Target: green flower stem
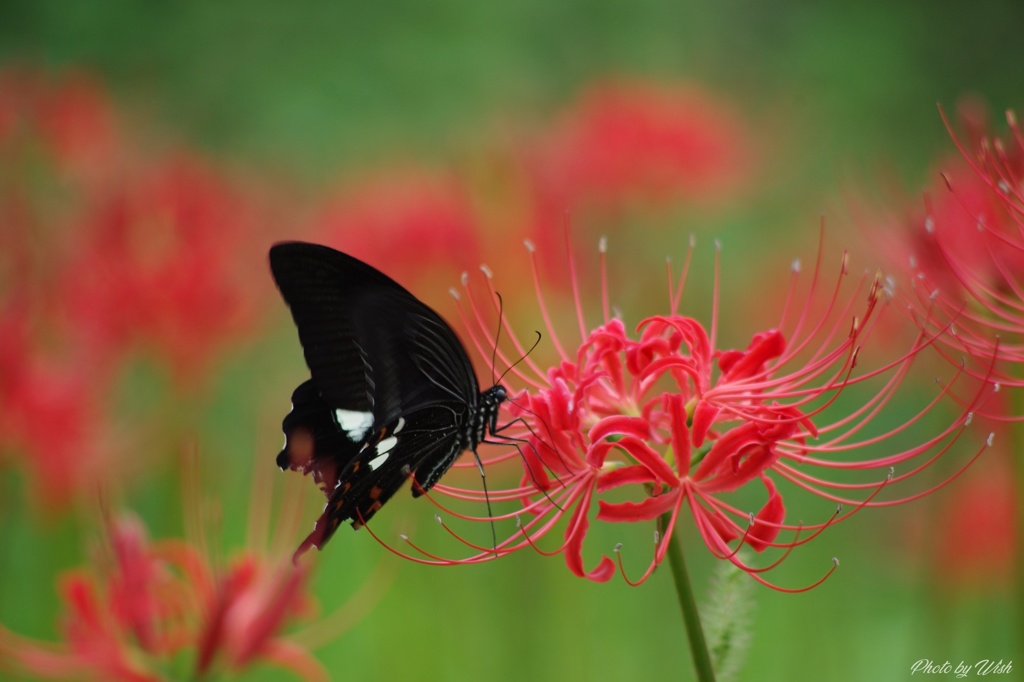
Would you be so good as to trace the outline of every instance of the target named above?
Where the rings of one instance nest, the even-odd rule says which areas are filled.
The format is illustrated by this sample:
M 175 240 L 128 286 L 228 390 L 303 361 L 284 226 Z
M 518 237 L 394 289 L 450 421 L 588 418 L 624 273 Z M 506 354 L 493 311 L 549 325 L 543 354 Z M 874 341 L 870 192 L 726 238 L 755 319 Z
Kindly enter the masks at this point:
M 681 540 L 677 531 L 669 540 L 668 557 L 686 629 L 698 682 L 714 682 L 715 676 L 705 639 L 693 591 L 685 564 Z M 667 519 L 662 519 L 662 528 L 667 527 Z
M 1010 594 L 1016 606 L 1016 636 L 1019 651 L 1024 651 L 1024 579 L 1024 494 L 1019 487 L 1024 484 L 1024 422 L 1014 420 L 1009 426 L 1011 465 L 1015 484 L 1016 528 L 1016 544 L 1013 573 L 1016 579 L 1012 581 L 1011 591 L 1017 594 Z M 1024 418 L 1024 388 L 1011 391 L 1010 403 L 1011 414 Z

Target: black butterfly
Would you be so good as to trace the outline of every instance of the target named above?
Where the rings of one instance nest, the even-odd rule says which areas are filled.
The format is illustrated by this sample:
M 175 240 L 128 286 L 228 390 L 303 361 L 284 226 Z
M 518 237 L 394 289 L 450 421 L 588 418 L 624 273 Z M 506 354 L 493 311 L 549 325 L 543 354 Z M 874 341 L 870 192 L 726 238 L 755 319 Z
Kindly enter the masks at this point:
M 350 520 L 356 530 L 369 520 L 411 475 L 414 498 L 430 490 L 464 450 L 473 450 L 497 429 L 498 409 L 508 394 L 501 384 L 481 392 L 466 351 L 449 325 L 434 311 L 385 274 L 355 258 L 322 245 L 289 241 L 272 246 L 269 255 L 273 276 L 293 316 L 312 377 L 293 391 L 291 412 L 282 420 L 286 443 L 277 460 L 278 466 L 312 474 L 329 499 L 324 511 L 298 552 L 311 546 L 322 547 L 342 521 Z

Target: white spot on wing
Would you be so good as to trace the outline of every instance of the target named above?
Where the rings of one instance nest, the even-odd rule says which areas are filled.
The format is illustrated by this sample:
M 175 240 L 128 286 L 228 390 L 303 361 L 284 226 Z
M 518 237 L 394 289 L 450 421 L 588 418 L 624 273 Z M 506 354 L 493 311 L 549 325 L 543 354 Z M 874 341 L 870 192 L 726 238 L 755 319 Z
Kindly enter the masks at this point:
M 399 433 L 404 427 L 406 423 L 405 417 L 400 417 L 395 428 L 393 432 L 395 434 Z
M 372 459 L 368 462 L 369 467 L 374 471 L 384 464 L 390 456 L 389 453 L 394 448 L 397 443 L 397 438 L 393 436 L 384 439 L 379 442 L 376 447 L 377 456 Z
M 356 442 L 362 441 L 367 432 L 373 425 L 373 416 L 371 412 L 365 412 L 337 409 L 334 413 L 335 422 L 342 431 L 346 432 L 347 436 L 351 441 Z
M 389 457 L 390 451 L 394 448 L 397 443 L 397 438 L 393 436 L 381 440 L 376 446 L 377 456 L 367 462 L 369 466 L 374 471 L 384 464 Z
M 397 438 L 393 436 L 381 440 L 377 445 L 375 450 L 379 455 L 383 455 L 391 451 L 397 443 Z

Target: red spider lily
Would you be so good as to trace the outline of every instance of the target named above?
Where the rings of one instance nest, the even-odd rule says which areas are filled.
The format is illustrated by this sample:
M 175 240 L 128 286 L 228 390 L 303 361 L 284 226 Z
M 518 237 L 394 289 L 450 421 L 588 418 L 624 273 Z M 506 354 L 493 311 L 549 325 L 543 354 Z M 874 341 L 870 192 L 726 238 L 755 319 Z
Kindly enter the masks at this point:
M 261 290 L 269 285 L 243 267 L 261 247 L 254 237 L 261 228 L 251 194 L 197 155 L 185 152 L 148 161 L 139 159 L 139 144 L 120 135 L 111 105 L 100 88 L 82 74 L 55 82 L 30 71 L 0 70 L 0 309 L 0 452 L 6 462 L 24 465 L 45 511 L 61 510 L 84 490 L 93 493 L 100 478 L 128 470 L 113 444 L 115 425 L 105 409 L 123 361 L 141 348 L 156 351 L 170 366 L 178 384 L 192 389 L 216 353 L 251 327 Z
M 477 221 L 469 195 L 454 179 L 430 174 L 422 169 L 391 169 L 387 174 L 369 177 L 345 189 L 326 206 L 314 220 L 317 239 L 362 259 L 396 272 L 409 273 L 423 272 L 429 266 L 446 263 L 464 267 L 479 261 Z
M 310 564 L 293 564 L 282 540 L 295 534 L 296 515 L 291 515 L 269 551 L 259 551 L 260 539 L 250 537 L 250 549 L 226 564 L 207 555 L 201 541 L 172 540 L 150 541 L 140 520 L 126 514 L 108 523 L 105 552 L 92 568 L 72 570 L 59 581 L 65 607 L 60 623 L 61 644 L 47 644 L 19 636 L 0 625 L 0 669 L 8 668 L 49 679 L 93 679 L 143 681 L 168 679 L 168 671 L 187 664 L 192 670 L 191 676 L 179 669 L 180 677 L 203 679 L 224 668 L 237 672 L 256 665 L 269 664 L 288 669 L 305 680 L 327 680 L 328 674 L 308 650 L 311 646 L 337 636 L 348 626 L 342 610 L 293 635 L 282 634 L 286 627 L 311 617 L 313 604 L 307 594 Z M 266 508 L 266 495 L 254 495 L 252 520 L 262 518 L 259 508 Z M 376 598 L 379 585 L 368 585 L 363 597 Z M 198 528 L 199 519 L 190 519 L 189 528 Z M 195 513 L 199 505 L 185 507 L 187 513 Z
M 744 350 L 719 350 L 715 333 L 719 304 L 716 287 L 711 328 L 678 313 L 685 273 L 677 288 L 671 287 L 667 313 L 640 321 L 632 335 L 623 322 L 609 315 L 607 288 L 602 276 L 603 323 L 593 328 L 586 325 L 571 259 L 569 265 L 580 338 L 575 351 L 565 351 L 540 288 L 536 257 L 532 261 L 540 309 L 558 360 L 544 368 L 530 357 L 510 371 L 523 385 L 509 400 L 509 425 L 499 433 L 519 446 L 511 453 L 487 459 L 488 479 L 505 464 L 521 467 L 519 486 L 487 493 L 487 503 L 512 509 L 483 517 L 445 511 L 458 518 L 493 523 L 515 518 L 518 530 L 491 549 L 462 540 L 479 553 L 463 559 L 445 559 L 408 542 L 417 554 L 401 553 L 426 563 L 473 563 L 537 544 L 564 520 L 564 538 L 552 553 L 563 553 L 572 573 L 598 581 L 609 580 L 617 566 L 606 554 L 589 570 L 582 555 L 596 501 L 596 522 L 608 524 L 659 521 L 654 556 L 636 583 L 644 581 L 663 560 L 681 510 L 688 509 L 708 550 L 775 588 L 761 575 L 831 524 L 866 507 L 888 506 L 916 499 L 951 482 L 985 449 L 987 440 L 955 470 L 911 493 L 891 496 L 889 490 L 918 477 L 961 443 L 972 417 L 966 411 L 929 431 L 925 417 L 937 407 L 961 377 L 959 370 L 941 384 L 931 399 L 899 426 L 886 430 L 878 418 L 914 391 L 901 389 L 916 357 L 932 346 L 934 338 L 921 332 L 910 346 L 868 369 L 860 369 L 864 345 L 887 343 L 874 335 L 885 294 L 877 278 L 861 277 L 852 296 L 845 300 L 846 257 L 835 287 L 823 293 L 828 305 L 820 320 L 809 316 L 812 301 L 822 293 L 820 252 L 806 301 L 797 296 L 798 269 L 794 269 L 790 291 L 778 327 L 757 332 Z M 822 523 L 788 523 L 781 483 L 840 504 L 840 509 Z M 495 344 L 488 309 L 499 307 L 493 288 L 485 301 L 468 289 L 467 327 L 479 352 L 486 355 Z M 771 547 L 782 551 L 780 559 L 765 566 L 755 566 L 739 556 L 744 545 L 759 553 Z M 485 502 L 483 492 L 438 484 L 433 492 L 464 501 Z M 731 495 L 761 489 L 765 501 L 754 511 Z M 989 393 L 984 386 L 968 402 L 972 409 Z M 526 355 L 524 346 L 510 333 L 518 357 Z
M 23 310 L 13 308 L 0 311 L 0 414 L 0 451 L 9 451 L 12 460 L 22 463 L 31 473 L 31 481 L 41 509 L 48 512 L 66 507 L 81 491 L 92 489 L 110 465 L 109 438 L 104 438 L 101 397 L 109 382 L 90 365 L 52 357 L 31 348 L 27 316 Z
M 103 89 L 85 73 L 66 74 L 58 88 L 48 92 L 48 96 L 39 103 L 38 116 L 38 126 L 53 156 L 62 167 L 84 179 L 92 175 L 103 173 L 110 165 L 118 147 L 118 135 L 115 123 L 114 108 Z
M 136 344 L 155 349 L 172 364 L 176 377 L 186 384 L 200 373 L 217 348 L 249 327 L 262 281 L 254 278 L 240 265 L 253 259 L 261 228 L 253 195 L 198 155 L 185 151 L 147 161 L 141 145 L 118 134 L 114 109 L 102 90 L 84 74 L 74 74 L 54 83 L 31 72 L 9 71 L 0 73 L 0 126 L 9 138 L 0 143 L 0 163 L 15 172 L 1 174 L 0 231 L 6 248 L 0 258 L 5 297 L 26 304 L 48 334 L 64 342 L 57 352 L 71 351 L 86 364 L 110 363 Z
M 58 80 L 52 80 L 30 69 L 8 68 L 0 70 L 0 150 L 14 141 L 24 142 L 32 136 L 42 145 L 58 169 L 73 175 L 79 180 L 86 180 L 107 170 L 118 147 L 118 137 L 113 107 L 102 88 L 86 73 L 68 73 Z
M 1007 114 L 1011 136 L 1008 142 L 981 136 L 973 143 L 963 143 L 952 135 L 962 157 L 945 162 L 942 167 L 942 185 L 926 197 L 924 212 L 903 221 L 892 232 L 898 247 L 892 250 L 903 257 L 915 282 L 916 309 L 941 324 L 956 319 L 947 339 L 959 354 L 962 349 L 983 360 L 995 354 L 1012 366 L 1000 365 L 993 374 L 996 380 L 1005 385 L 1024 385 L 1019 368 L 1024 361 L 1024 179 L 1024 141 L 1012 112 Z M 944 117 L 951 134 L 953 128 Z
M 66 610 L 61 621 L 62 645 L 48 645 L 23 638 L 0 627 L 0 651 L 20 669 L 45 678 L 60 679 L 163 680 L 161 669 L 182 651 L 196 649 L 195 673 L 201 677 L 210 671 L 218 655 L 231 669 L 242 669 L 261 659 L 292 669 L 307 679 L 328 679 L 319 664 L 297 643 L 281 638 L 277 630 L 305 610 L 303 598 L 308 571 L 283 558 L 275 564 L 255 556 L 243 556 L 218 575 L 195 546 L 181 541 L 149 542 L 140 521 L 130 516 L 117 519 L 109 529 L 110 559 L 92 571 L 78 569 L 64 576 L 60 584 Z
M 545 141 L 538 177 L 547 191 L 559 196 L 561 206 L 574 206 L 597 201 L 609 209 L 639 197 L 658 200 L 681 196 L 699 200 L 734 186 L 749 164 L 749 146 L 744 143 L 742 126 L 727 107 L 696 87 L 670 86 L 624 80 L 594 83 L 567 109 L 550 139 Z
M 973 471 L 948 494 L 942 502 L 935 519 L 937 527 L 943 529 L 933 553 L 937 576 L 945 585 L 961 587 L 975 585 L 1011 585 L 1015 547 L 1019 540 L 1016 527 L 1015 501 L 1019 495 L 1020 481 L 1016 479 L 1004 446 L 993 461 Z
M 626 221 L 608 219 L 627 209 L 665 209 L 683 203 L 705 205 L 727 195 L 732 200 L 753 163 L 753 151 L 744 126 L 731 106 L 695 85 L 657 83 L 625 78 L 612 79 L 592 83 L 565 109 L 551 131 L 529 144 L 524 167 L 531 240 L 538 244 L 541 255 L 556 253 L 562 215 L 569 212 L 577 216 L 593 212 L 593 219 L 581 218 L 580 223 L 596 221 L 611 228 Z
M 88 343 L 116 352 L 137 343 L 156 349 L 172 363 L 175 378 L 186 382 L 201 375 L 216 348 L 237 336 L 252 321 L 255 284 L 240 266 L 251 251 L 257 227 L 253 208 L 247 198 L 198 158 L 184 154 L 140 171 L 112 192 L 94 197 L 80 219 L 78 248 L 65 269 L 61 284 L 66 314 Z

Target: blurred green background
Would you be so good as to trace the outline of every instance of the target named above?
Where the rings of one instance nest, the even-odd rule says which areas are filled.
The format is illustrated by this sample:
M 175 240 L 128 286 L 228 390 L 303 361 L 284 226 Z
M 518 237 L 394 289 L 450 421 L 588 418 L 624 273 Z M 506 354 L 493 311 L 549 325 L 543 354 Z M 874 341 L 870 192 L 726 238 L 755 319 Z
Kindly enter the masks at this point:
M 668 232 L 631 225 L 616 235 L 628 256 L 659 267 L 665 254 L 680 254 L 690 230 L 724 241 L 726 269 L 788 267 L 790 257 L 811 254 L 820 213 L 839 224 L 828 237 L 833 247 L 847 239 L 844 195 L 900 187 L 913 197 L 931 180 L 934 161 L 952 150 L 934 104 L 952 109 L 962 95 L 979 95 L 995 113 L 1024 104 L 1024 4 L 1018 2 L 897 4 L 880 2 L 694 3 L 655 1 L 387 3 L 79 3 L 6 0 L 0 6 L 0 65 L 27 64 L 54 70 L 83 69 L 100 76 L 119 108 L 246 175 L 286 179 L 295 190 L 295 215 L 304 214 L 303 200 L 338 180 L 407 160 L 459 169 L 496 138 L 545 122 L 589 82 L 611 75 L 697 83 L 732 105 L 756 142 L 753 188 L 737 203 L 674 217 L 701 221 Z M 602 586 L 572 577 L 562 561 L 524 552 L 487 566 L 436 569 L 405 564 L 380 548 L 367 534 L 342 531 L 319 557 L 314 592 L 326 610 L 352 596 L 374 571 L 397 570 L 393 584 L 373 611 L 317 654 L 336 679 L 555 680 L 690 679 L 690 661 L 672 585 L 664 571 L 637 589 L 617 579 Z M 823 587 L 795 596 L 757 588 L 753 643 L 739 679 L 895 680 L 908 678 L 914 660 L 1014 659 L 1013 609 L 998 585 L 950 586 L 938 580 L 930 545 L 943 542 L 941 527 L 925 531 L 921 552 L 905 552 L 907 529 L 933 517 L 953 488 L 905 508 L 865 511 L 800 549 L 778 582 L 800 586 L 824 572 L 837 555 L 843 566 Z M 218 365 L 200 400 L 175 402 L 167 375 L 142 360 L 125 370 L 113 402 L 131 414 L 157 411 L 166 431 L 188 431 L 201 452 L 207 492 L 221 501 L 226 548 L 243 543 L 252 470 L 271 466 L 279 444 L 278 424 L 291 389 L 306 373 L 282 303 L 267 282 L 265 305 L 274 323 Z M 22 472 L 0 469 L 0 621 L 22 634 L 53 637 L 58 603 L 52 576 L 84 561 L 94 529 L 78 515 L 50 517 L 29 502 Z M 121 501 L 144 519 L 154 537 L 181 534 L 181 492 L 173 453 L 138 477 Z M 699 598 L 716 564 L 695 541 L 688 552 Z M 387 512 L 429 525 L 432 509 L 396 499 Z M 648 268 L 618 265 L 617 276 L 627 282 Z M 276 237 L 289 235 L 289 207 L 280 211 Z M 243 679 L 276 679 L 273 669 L 243 674 Z M 174 436 L 148 445 L 157 450 L 178 448 Z M 750 280 L 724 285 L 735 299 Z

